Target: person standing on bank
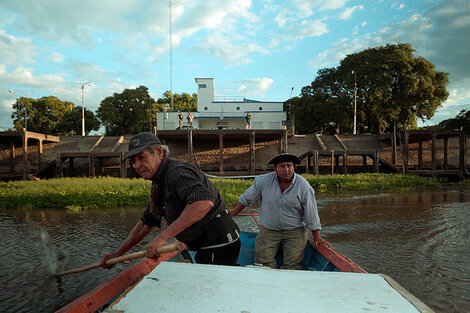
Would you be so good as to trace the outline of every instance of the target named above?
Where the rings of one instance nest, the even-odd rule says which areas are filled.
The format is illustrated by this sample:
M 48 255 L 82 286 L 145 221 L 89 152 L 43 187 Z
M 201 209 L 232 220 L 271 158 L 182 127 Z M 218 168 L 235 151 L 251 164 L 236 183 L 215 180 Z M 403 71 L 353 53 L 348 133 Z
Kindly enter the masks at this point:
M 187 117 L 188 125 L 188 129 L 191 129 L 192 127 L 193 118 L 194 118 L 191 112 L 189 112 Z
M 130 159 L 137 173 L 146 180 L 151 180 L 152 184 L 149 201 L 146 209 L 129 236 L 115 252 L 104 256 L 101 261 L 101 267 L 110 268 L 105 262 L 109 259 L 121 256 L 146 237 L 155 226 L 161 227 L 161 217 L 165 217 L 168 225 L 160 234 L 146 245 L 146 254 L 148 258 L 158 259 L 157 248 L 166 245 L 170 239 L 174 237 L 185 244 L 189 250 L 196 251 L 195 262 L 205 264 L 236 265 L 241 245 L 239 238 L 239 229 L 228 212 L 218 190 L 199 169 L 191 163 L 174 160 L 169 158 L 158 137 L 151 133 L 145 132 L 132 137 L 129 142 L 129 152 L 125 159 Z
M 246 125 L 246 129 L 251 129 L 251 115 L 249 112 L 246 114 L 245 121 Z
M 320 236 L 321 226 L 316 203 L 314 190 L 304 178 L 294 172 L 294 166 L 301 163 L 300 159 L 294 155 L 286 153 L 277 155 L 267 163 L 274 165 L 274 172 L 256 177 L 252 185 L 240 196 L 236 208 L 229 213 L 233 216 L 238 215 L 244 208 L 260 202 L 260 229 L 255 242 L 255 262 L 275 269 L 276 265 L 275 255 L 281 247 L 283 251 L 283 263 L 282 268 L 289 269 L 301 269 L 300 264 L 303 258 L 304 251 L 308 236 L 307 227 L 312 233 L 312 237 L 307 241 L 316 249 L 320 244 L 330 246 L 328 242 L 323 240 Z
M 182 114 L 181 110 L 177 116 L 177 118 L 179 125 L 179 130 L 182 130 L 183 128 L 183 112 Z

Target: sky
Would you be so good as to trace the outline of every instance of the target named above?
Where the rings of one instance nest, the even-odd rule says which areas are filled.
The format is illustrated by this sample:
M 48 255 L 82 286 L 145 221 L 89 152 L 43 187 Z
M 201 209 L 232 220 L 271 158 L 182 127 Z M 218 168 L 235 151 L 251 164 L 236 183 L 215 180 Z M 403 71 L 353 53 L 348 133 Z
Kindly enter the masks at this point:
M 463 109 L 470 110 L 470 0 L 410 0 L 406 1 L 302 0 L 273 1 L 269 0 L 209 0 L 203 1 L 171 0 L 171 24 L 169 1 L 133 0 L 0 0 L 0 131 L 13 127 L 11 115 L 15 97 L 41 98 L 47 96 L 55 96 L 64 101 L 71 101 L 80 107 L 82 103 L 82 85 L 91 82 L 83 88 L 83 100 L 86 108 L 96 112 L 102 99 L 127 89 L 145 85 L 155 100 L 172 87 L 174 93 L 186 92 L 191 94 L 197 92 L 195 77 L 215 78 L 216 98 L 231 100 L 246 98 L 264 101 L 283 101 L 300 94 L 301 88 L 314 82 L 318 69 L 336 67 L 345 56 L 373 47 L 389 44 L 410 43 L 416 51 L 414 56 L 422 56 L 435 64 L 435 70 L 449 73 L 448 98 L 432 119 L 418 125 L 434 125 L 445 119 L 454 117 Z

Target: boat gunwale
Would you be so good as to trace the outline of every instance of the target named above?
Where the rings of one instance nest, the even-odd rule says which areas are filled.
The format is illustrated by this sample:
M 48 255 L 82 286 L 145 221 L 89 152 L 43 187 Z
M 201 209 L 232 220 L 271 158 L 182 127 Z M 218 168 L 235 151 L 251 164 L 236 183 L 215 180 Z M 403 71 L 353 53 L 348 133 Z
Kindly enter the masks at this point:
M 92 313 L 101 308 L 113 298 L 137 282 L 142 278 L 148 274 L 163 261 L 168 261 L 182 251 L 175 251 L 162 254 L 158 261 L 147 258 L 128 268 L 120 272 L 90 291 L 76 299 L 60 309 L 55 313 L 73 312 L 81 313 L 86 312 Z

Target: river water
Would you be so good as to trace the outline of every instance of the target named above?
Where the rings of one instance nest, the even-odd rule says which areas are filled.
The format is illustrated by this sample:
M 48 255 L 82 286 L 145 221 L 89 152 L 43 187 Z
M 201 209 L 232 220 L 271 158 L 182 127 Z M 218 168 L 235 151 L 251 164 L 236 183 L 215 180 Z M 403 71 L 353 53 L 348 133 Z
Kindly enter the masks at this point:
M 470 189 L 446 188 L 438 191 L 401 194 L 373 194 L 330 196 L 323 196 L 318 199 L 319 211 L 323 226 L 322 236 L 331 242 L 335 248 L 372 273 L 383 273 L 389 275 L 417 297 L 437 312 L 470 312 L 470 249 L 468 245 L 470 237 Z M 81 213 L 62 211 L 0 211 L 0 232 L 2 236 L 0 243 L 0 282 L 2 289 L 0 296 L 0 312 L 53 312 L 101 283 L 130 264 L 118 264 L 112 270 L 97 269 L 58 278 L 51 274 L 57 271 L 80 267 L 99 261 L 101 255 L 111 252 L 122 242 L 140 217 L 141 208 L 92 211 Z M 252 228 L 245 219 L 241 217 L 238 222 L 247 228 Z M 144 250 L 144 243 L 132 250 Z

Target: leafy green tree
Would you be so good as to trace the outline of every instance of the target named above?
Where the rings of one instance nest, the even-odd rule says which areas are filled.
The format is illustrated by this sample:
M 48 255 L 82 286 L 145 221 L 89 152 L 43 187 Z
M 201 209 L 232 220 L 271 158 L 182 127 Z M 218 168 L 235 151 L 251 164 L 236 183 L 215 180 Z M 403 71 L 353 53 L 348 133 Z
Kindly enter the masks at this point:
M 174 93 L 173 96 L 173 103 L 175 111 L 197 111 L 197 96 L 196 92 L 191 95 L 184 92 L 180 94 Z M 171 102 L 171 91 L 165 91 L 162 97 L 157 100 L 158 104 L 170 106 Z
M 59 134 L 67 133 L 68 125 L 62 122 L 71 112 L 75 106 L 72 102 L 67 101 L 63 101 L 54 96 L 48 96 L 38 99 L 26 98 L 22 97 L 17 100 L 13 107 L 14 110 L 11 116 L 14 120 L 14 126 L 16 130 L 22 130 L 25 126 L 25 116 L 27 116 L 27 130 L 36 132 L 56 135 Z M 90 120 L 89 125 L 93 124 L 92 120 L 95 119 L 93 112 L 89 111 L 88 116 Z M 99 126 L 94 125 L 92 129 L 97 130 Z M 80 114 L 80 130 L 81 128 L 81 112 Z
M 54 133 L 60 135 L 80 135 L 82 132 L 82 107 L 76 107 L 72 105 L 69 110 L 60 118 L 53 127 Z M 87 135 L 92 131 L 96 131 L 100 129 L 101 124 L 97 117 L 92 111 L 85 108 L 85 132 Z
M 136 134 L 145 131 L 152 131 L 156 121 L 156 110 L 162 110 L 163 105 L 157 104 L 153 98 L 148 94 L 148 88 L 143 86 L 133 89 L 126 89 L 121 93 L 114 93 L 113 96 L 108 97 L 101 101 L 100 106 L 97 111 L 98 118 L 105 127 L 107 135 L 115 136 L 129 134 Z
M 465 131 L 466 133 L 470 133 L 470 110 L 461 110 L 458 115 L 454 118 L 447 119 L 439 123 L 438 126 L 445 129 L 450 130 L 460 129 L 462 127 Z
M 391 130 L 394 124 L 405 129 L 416 127 L 417 119 L 430 119 L 441 104 L 448 96 L 447 88 L 448 78 L 448 73 L 435 71 L 433 64 L 424 58 L 412 56 L 414 51 L 410 44 L 398 44 L 371 48 L 348 56 L 340 62 L 339 67 L 319 70 L 316 80 L 310 85 L 303 88 L 301 96 L 304 100 L 301 107 L 297 107 L 298 113 L 313 112 L 304 118 L 301 126 L 297 121 L 297 129 L 305 129 L 313 132 L 326 123 L 330 125 L 335 124 L 342 130 L 352 130 L 354 110 L 354 90 L 357 85 L 357 130 L 378 133 Z

